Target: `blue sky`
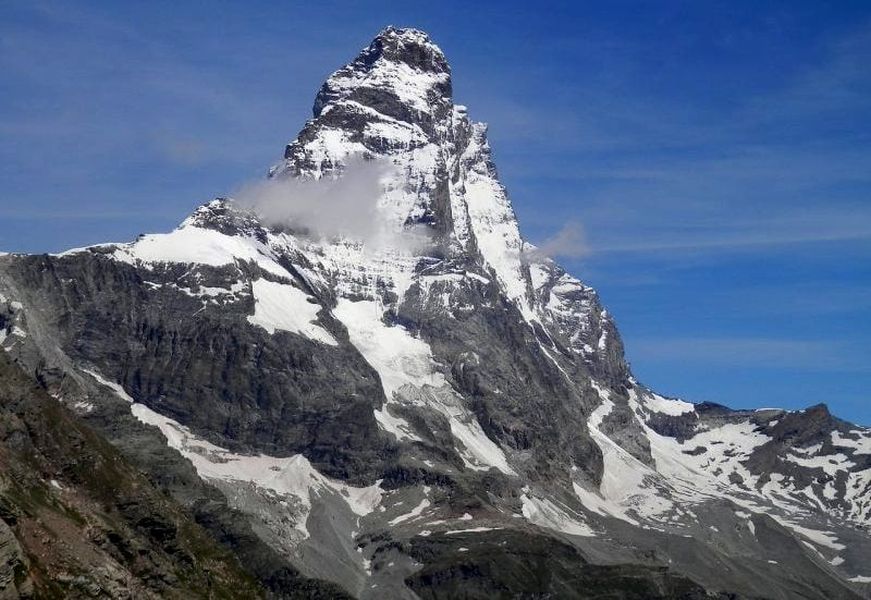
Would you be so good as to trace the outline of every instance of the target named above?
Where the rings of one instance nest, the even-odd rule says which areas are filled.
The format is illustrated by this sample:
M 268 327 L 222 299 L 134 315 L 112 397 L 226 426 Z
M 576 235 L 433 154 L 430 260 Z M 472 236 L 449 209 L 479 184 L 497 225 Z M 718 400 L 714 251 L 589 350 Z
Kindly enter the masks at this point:
M 349 59 L 387 23 L 425 28 L 447 53 L 454 71 L 455 101 L 468 105 L 473 118 L 488 122 L 496 161 L 528 239 L 544 242 L 569 222 L 586 249 L 560 259 L 571 271 L 596 287 L 617 318 L 637 378 L 663 393 L 739 407 L 774 406 L 798 408 L 824 401 L 843 418 L 871 426 L 871 63 L 871 6 L 866 2 L 504 2 L 374 3 L 218 2 L 6 2 L 0 4 L 0 250 L 38 252 L 131 238 L 141 232 L 168 230 L 199 204 L 262 175 L 309 116 L 313 97 L 325 76 Z

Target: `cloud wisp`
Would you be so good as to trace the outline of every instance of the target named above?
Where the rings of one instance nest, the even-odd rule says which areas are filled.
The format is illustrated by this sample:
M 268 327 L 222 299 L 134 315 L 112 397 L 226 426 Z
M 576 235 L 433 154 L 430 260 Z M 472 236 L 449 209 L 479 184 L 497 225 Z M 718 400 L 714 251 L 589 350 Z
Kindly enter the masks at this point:
M 586 257 L 590 253 L 590 249 L 585 231 L 581 223 L 577 221 L 569 221 L 560 228 L 558 232 L 538 245 L 537 252 L 545 256 L 577 259 Z
M 411 250 L 427 244 L 430 237 L 420 228 L 403 228 L 382 205 L 385 192 L 385 182 L 390 179 L 395 167 L 386 160 L 364 160 L 360 158 L 348 161 L 338 177 L 325 177 L 315 180 L 281 176 L 248 184 L 240 188 L 233 196 L 235 203 L 256 213 L 266 225 L 291 229 L 295 234 L 322 240 L 341 238 L 362 242 L 368 247 L 382 248 L 388 246 Z
M 677 363 L 726 368 L 751 368 L 764 370 L 773 368 L 828 372 L 868 372 L 869 365 L 859 358 L 855 348 L 842 341 L 824 340 L 802 340 L 760 337 L 686 337 L 682 338 L 637 339 L 628 344 L 629 354 L 650 364 Z

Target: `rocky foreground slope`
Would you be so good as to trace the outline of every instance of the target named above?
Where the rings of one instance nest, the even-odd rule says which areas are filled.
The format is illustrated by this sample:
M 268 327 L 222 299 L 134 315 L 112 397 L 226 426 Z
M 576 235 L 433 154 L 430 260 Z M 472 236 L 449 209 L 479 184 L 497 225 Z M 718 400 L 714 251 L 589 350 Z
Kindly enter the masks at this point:
M 0 255 L 0 346 L 41 403 L 64 418 L 63 431 L 86 431 L 113 453 L 166 495 L 154 518 L 189 523 L 228 583 L 238 576 L 256 594 L 281 597 L 436 598 L 465 597 L 665 597 L 851 598 L 871 596 L 871 432 L 833 417 L 823 404 L 801 411 L 741 411 L 661 397 L 632 378 L 613 320 L 593 291 L 525 241 L 490 156 L 485 127 L 453 103 L 450 69 L 440 48 L 418 30 L 386 28 L 350 63 L 332 74 L 315 97 L 314 113 L 263 184 L 202 206 L 173 232 L 51 255 Z M 0 476 L 0 519 L 0 583 L 8 570 L 18 591 L 45 576 L 39 559 L 23 559 L 28 542 L 14 515 L 27 507 Z M 85 484 L 61 467 L 35 469 L 27 475 L 47 499 Z M 120 588 L 96 587 L 110 597 L 168 590 L 134 572 Z M 198 553 L 192 565 L 176 555 L 163 563 L 179 585 L 203 576 Z M 20 410 L 14 385 L 3 393 L 4 410 Z M 68 516 L 70 534 L 89 541 L 87 527 Z M 14 455 L 16 440 L 0 438 L 0 461 Z M 117 510 L 111 499 L 96 498 L 95 515 Z M 153 534 L 127 523 L 122 536 L 146 536 Z M 56 577 L 84 576 L 60 565 Z M 121 560 L 104 550 L 94 560 Z

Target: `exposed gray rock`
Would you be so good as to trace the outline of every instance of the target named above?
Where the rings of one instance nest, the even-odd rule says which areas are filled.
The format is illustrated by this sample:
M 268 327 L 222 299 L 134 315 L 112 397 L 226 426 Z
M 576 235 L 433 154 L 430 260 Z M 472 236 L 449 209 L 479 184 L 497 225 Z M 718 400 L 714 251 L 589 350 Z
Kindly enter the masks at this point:
M 0 520 L 0 600 L 12 600 L 25 595 L 29 583 L 26 579 L 26 573 L 28 569 L 28 561 L 12 531 L 4 520 Z

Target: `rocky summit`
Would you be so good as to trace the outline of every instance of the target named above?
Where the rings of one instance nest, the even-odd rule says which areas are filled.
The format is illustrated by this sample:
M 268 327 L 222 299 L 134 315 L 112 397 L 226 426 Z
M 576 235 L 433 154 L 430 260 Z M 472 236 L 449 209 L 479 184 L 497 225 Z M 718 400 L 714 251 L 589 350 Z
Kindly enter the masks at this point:
M 200 207 L 173 231 L 51 255 L 0 255 L 0 598 L 32 597 L 505 598 L 871 598 L 871 431 L 835 418 L 822 403 L 799 412 L 771 409 L 747 411 L 662 397 L 632 377 L 612 316 L 592 290 L 525 240 L 491 156 L 486 127 L 453 101 L 450 66 L 441 50 L 422 31 L 389 27 L 321 86 L 309 120 L 262 183 Z

